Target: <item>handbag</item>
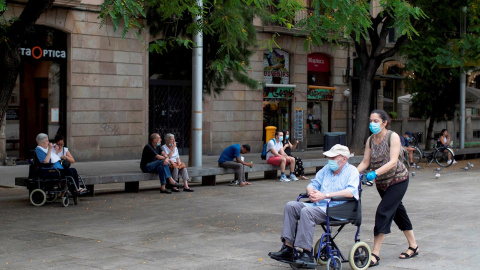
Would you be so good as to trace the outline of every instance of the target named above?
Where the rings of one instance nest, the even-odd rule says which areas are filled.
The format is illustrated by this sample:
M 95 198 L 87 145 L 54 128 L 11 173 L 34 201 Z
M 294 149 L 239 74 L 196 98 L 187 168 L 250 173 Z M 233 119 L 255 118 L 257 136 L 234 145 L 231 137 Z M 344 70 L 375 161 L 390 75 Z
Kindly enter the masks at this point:
M 67 159 L 62 159 L 64 160 L 60 160 L 62 161 L 60 162 L 63 168 L 66 169 L 70 168 L 71 164 Z

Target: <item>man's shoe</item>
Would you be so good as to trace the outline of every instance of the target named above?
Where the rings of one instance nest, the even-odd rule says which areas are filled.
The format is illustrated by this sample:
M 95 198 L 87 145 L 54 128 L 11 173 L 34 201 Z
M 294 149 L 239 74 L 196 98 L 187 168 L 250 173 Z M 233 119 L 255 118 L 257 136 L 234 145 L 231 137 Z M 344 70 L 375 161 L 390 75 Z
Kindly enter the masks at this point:
M 290 263 L 295 261 L 295 255 L 292 247 L 284 246 L 280 251 L 276 252 L 270 252 L 268 255 L 273 259 L 283 262 Z
M 311 256 L 311 252 L 309 251 L 303 251 L 299 256 L 299 258 L 294 262 L 297 264 L 308 264 L 315 263 L 315 261 L 313 257 Z
M 298 179 L 295 175 L 291 175 L 290 177 L 290 181 L 298 181 Z
M 290 182 L 290 180 L 284 175 L 282 175 L 279 180 L 281 182 Z
M 231 180 L 230 186 L 235 186 L 239 185 L 239 184 L 238 180 L 233 180 L 232 182 Z

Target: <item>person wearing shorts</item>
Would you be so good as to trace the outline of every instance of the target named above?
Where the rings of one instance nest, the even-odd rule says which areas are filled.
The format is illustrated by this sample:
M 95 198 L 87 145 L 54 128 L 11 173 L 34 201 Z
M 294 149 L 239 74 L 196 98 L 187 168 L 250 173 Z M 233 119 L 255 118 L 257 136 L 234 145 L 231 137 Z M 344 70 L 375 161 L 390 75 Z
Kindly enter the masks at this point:
M 284 152 L 282 143 L 284 135 L 282 131 L 276 131 L 274 139 L 270 140 L 267 144 L 267 154 L 266 159 L 267 157 L 267 163 L 276 166 L 280 166 L 281 174 L 279 181 L 281 182 L 298 181 L 297 177 L 294 175 L 295 167 L 295 158 L 289 156 Z M 285 171 L 286 165 L 290 165 L 290 179 L 286 178 Z

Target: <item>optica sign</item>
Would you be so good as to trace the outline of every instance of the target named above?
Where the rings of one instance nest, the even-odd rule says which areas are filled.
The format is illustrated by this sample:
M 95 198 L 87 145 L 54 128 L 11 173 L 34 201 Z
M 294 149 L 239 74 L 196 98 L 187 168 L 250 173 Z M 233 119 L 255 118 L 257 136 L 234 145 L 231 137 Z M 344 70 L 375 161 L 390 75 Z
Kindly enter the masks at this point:
M 66 58 L 66 51 L 62 50 L 43 49 L 38 46 L 36 46 L 32 48 L 20 48 L 20 55 L 23 56 L 30 56 L 36 59 L 45 58 Z

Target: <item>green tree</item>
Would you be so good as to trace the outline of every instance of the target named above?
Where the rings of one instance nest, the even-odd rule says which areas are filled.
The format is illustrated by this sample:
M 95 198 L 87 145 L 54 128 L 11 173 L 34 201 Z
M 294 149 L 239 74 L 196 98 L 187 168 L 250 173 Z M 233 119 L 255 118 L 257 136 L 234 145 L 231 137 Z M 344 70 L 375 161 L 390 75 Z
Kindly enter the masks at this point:
M 459 100 L 459 79 L 461 72 L 468 70 L 473 63 L 477 63 L 480 56 L 480 41 L 478 37 L 480 26 L 478 17 L 480 1 L 476 0 L 464 2 L 449 0 L 416 0 L 415 4 L 420 5 L 430 19 L 419 22 L 416 28 L 420 34 L 403 47 L 401 53 L 406 56 L 406 67 L 412 75 L 407 78 L 407 88 L 413 95 L 413 107 L 415 116 L 426 118 L 430 118 L 427 134 L 427 142 L 430 142 L 435 121 L 448 119 L 452 118 Z M 468 18 L 464 35 L 460 30 L 465 13 Z M 467 10 L 464 14 L 463 9 L 466 4 Z M 427 143 L 427 148 L 431 145 Z
M 352 142 L 350 146 L 351 150 L 358 153 L 363 152 L 363 146 L 367 133 L 369 110 L 375 73 L 385 59 L 394 56 L 407 41 L 417 34 L 414 25 L 425 16 L 422 10 L 406 1 L 400 0 L 356 1 L 351 0 L 345 1 L 332 0 L 328 1 L 320 0 L 313 0 L 310 7 L 309 15 L 296 26 L 304 31 L 306 37 L 305 50 L 312 45 L 319 45 L 326 41 L 338 44 L 342 43 L 353 44 L 361 64 L 361 71 L 359 75 L 359 99 L 356 117 L 356 123 L 353 133 Z M 389 31 L 393 27 L 398 34 L 394 47 L 387 47 L 387 38 Z
M 206 20 L 202 22 L 191 22 L 184 27 L 186 35 L 181 35 L 177 32 L 173 35 L 166 35 L 157 44 L 156 50 L 160 52 L 177 45 L 190 46 L 192 42 L 188 34 L 199 32 L 219 34 L 219 40 L 221 47 L 221 51 L 227 50 L 223 55 L 217 55 L 216 60 L 207 68 L 214 69 L 221 73 L 226 70 L 245 72 L 243 65 L 237 59 L 230 56 L 239 54 L 237 37 L 244 41 L 247 34 L 240 31 L 244 26 L 253 23 L 234 16 L 235 24 L 230 24 L 231 15 L 216 13 L 221 9 L 223 13 L 231 10 L 231 14 L 239 14 L 235 9 L 229 10 L 221 7 L 231 7 L 246 6 L 255 10 L 253 14 L 263 14 L 267 6 L 275 7 L 275 13 L 269 18 L 289 28 L 294 27 L 302 31 L 302 35 L 306 37 L 305 50 L 325 42 L 330 42 L 336 44 L 352 41 L 361 62 L 362 70 L 360 77 L 360 97 L 355 130 L 351 147 L 353 151 L 360 152 L 363 148 L 363 142 L 365 137 L 373 82 L 375 73 L 382 61 L 398 52 L 401 46 L 416 33 L 414 26 L 415 21 L 424 17 L 424 13 L 418 8 L 402 0 L 357 1 L 353 0 L 311 0 L 309 15 L 294 26 L 291 19 L 295 17 L 295 12 L 306 8 L 296 1 L 249 0 L 227 1 L 204 1 L 204 7 L 201 11 L 195 7 L 195 1 L 173 2 L 164 0 L 149 2 L 145 6 L 129 4 L 123 4 L 128 0 L 122 1 L 109 0 L 104 3 L 102 18 L 111 18 L 117 27 L 123 21 L 125 26 L 124 31 L 135 28 L 134 23 L 143 10 L 151 7 L 154 2 L 158 7 L 153 14 L 159 17 L 158 21 L 169 21 L 184 16 L 189 19 L 198 14 L 202 14 Z M 386 39 L 390 28 L 396 28 L 397 32 L 401 34 L 393 48 L 386 48 Z M 274 44 L 274 40 L 270 40 L 269 45 Z M 127 2 L 137 2 L 131 0 Z

